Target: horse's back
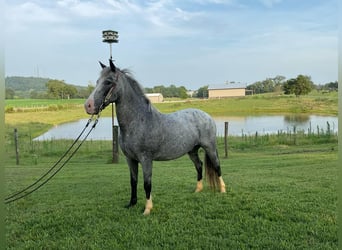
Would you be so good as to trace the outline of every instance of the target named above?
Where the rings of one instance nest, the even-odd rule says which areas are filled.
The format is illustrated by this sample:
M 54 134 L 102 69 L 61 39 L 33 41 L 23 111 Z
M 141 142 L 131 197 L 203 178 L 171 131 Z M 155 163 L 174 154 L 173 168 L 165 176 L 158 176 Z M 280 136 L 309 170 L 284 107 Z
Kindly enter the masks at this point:
M 198 109 L 188 108 L 190 109 L 186 109 L 182 110 L 169 114 L 166 115 L 166 121 L 177 124 L 179 126 L 189 128 L 184 130 L 189 130 L 187 129 L 198 130 L 202 132 L 203 132 L 207 131 L 216 134 L 216 126 L 214 121 L 211 117 L 210 115 L 203 111 Z

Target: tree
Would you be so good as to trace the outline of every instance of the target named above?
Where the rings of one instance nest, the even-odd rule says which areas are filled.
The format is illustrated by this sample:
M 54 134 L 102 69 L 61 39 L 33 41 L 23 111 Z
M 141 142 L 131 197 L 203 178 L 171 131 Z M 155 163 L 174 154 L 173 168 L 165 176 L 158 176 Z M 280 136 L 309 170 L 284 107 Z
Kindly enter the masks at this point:
M 188 98 L 187 91 L 187 89 L 183 86 L 182 86 L 178 88 L 178 94 L 179 98 L 184 99 Z
M 285 83 L 286 77 L 279 75 L 277 75 L 277 76 L 273 78 L 273 80 L 276 86 L 281 85 L 283 85 Z
M 297 97 L 301 95 L 305 95 L 309 93 L 313 88 L 314 85 L 312 81 L 310 76 L 298 75 L 297 78 L 290 79 L 285 83 L 283 87 L 285 95 L 286 94 L 295 94 Z
M 204 86 L 200 88 L 197 90 L 197 97 L 200 98 L 208 98 L 208 86 Z
M 52 98 L 61 98 L 62 96 L 64 84 L 64 82 L 57 80 L 49 80 L 46 84 L 47 88 L 48 88 L 47 92 L 49 97 Z
M 332 82 L 326 83 L 323 87 L 323 89 L 331 91 L 337 91 L 338 89 L 338 81 L 334 81 L 336 82 Z
M 5 91 L 5 99 L 14 99 L 15 93 L 15 91 L 11 88 L 6 88 Z
M 283 86 L 284 94 L 289 95 L 289 94 L 293 94 L 295 89 L 296 81 L 297 80 L 293 78 L 288 80 L 287 80 L 285 84 Z
M 284 83 L 286 78 L 283 76 L 277 75 L 279 76 L 277 76 L 273 78 L 266 78 L 266 79 L 262 81 L 258 81 L 247 87 L 248 90 L 253 90 L 253 93 L 258 94 L 263 93 L 278 92 L 281 87 Z
M 49 97 L 52 98 L 63 99 L 67 98 L 68 99 L 73 97 L 77 94 L 77 90 L 74 86 L 66 84 L 64 81 L 56 80 L 49 80 L 46 84 L 47 88 L 48 88 L 47 92 Z
M 68 98 L 67 99 L 73 98 L 76 95 L 78 91 L 77 90 L 74 86 L 66 84 L 65 85 L 63 89 L 63 92 L 62 99 Z

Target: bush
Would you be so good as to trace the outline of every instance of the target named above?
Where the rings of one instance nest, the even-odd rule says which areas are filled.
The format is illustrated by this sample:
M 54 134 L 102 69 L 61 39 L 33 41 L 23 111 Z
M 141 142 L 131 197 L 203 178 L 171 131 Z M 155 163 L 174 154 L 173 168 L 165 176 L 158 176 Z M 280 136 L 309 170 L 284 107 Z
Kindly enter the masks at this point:
M 14 107 L 10 106 L 9 106 L 5 108 L 5 113 L 11 113 L 15 112 Z
M 57 111 L 59 109 L 57 105 L 53 104 L 54 105 L 49 105 L 48 107 L 48 111 Z

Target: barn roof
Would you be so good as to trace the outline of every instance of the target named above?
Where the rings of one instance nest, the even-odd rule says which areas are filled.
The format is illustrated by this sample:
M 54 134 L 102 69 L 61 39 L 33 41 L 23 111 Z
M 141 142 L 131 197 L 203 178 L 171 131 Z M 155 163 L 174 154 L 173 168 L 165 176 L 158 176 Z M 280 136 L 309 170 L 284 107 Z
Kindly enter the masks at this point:
M 211 85 L 207 88 L 210 90 L 227 89 L 246 89 L 246 84 L 244 83 L 230 83 L 228 84 L 215 85 Z

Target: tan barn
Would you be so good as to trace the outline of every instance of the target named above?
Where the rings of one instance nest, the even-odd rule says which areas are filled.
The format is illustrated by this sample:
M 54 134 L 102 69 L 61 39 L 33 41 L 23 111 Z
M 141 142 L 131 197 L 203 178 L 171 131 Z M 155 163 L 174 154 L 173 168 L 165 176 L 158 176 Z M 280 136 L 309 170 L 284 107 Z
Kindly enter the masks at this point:
M 163 95 L 160 93 L 148 93 L 146 94 L 145 94 L 147 98 L 152 102 L 150 103 L 158 103 L 163 102 Z
M 208 98 L 221 98 L 234 97 L 238 97 L 245 96 L 246 94 L 246 84 L 238 83 L 229 83 L 231 84 L 227 84 L 218 86 L 209 86 L 208 89 Z

